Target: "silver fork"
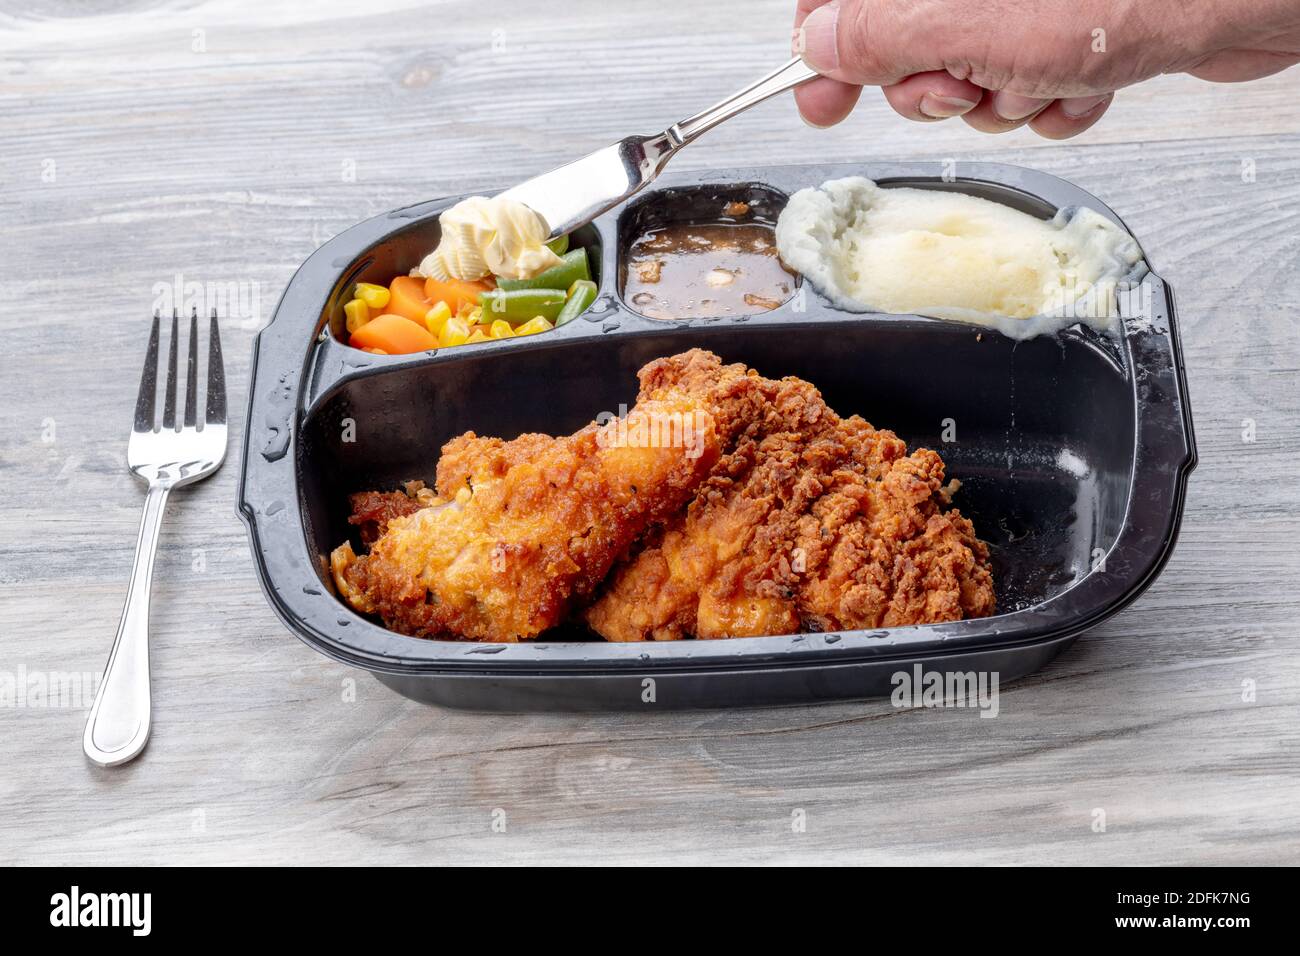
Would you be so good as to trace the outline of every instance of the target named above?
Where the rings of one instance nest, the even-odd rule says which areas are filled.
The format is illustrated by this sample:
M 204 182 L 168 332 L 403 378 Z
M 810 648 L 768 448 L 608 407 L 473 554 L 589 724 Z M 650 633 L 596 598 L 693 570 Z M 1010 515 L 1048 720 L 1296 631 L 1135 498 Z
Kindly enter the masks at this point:
M 173 311 L 162 423 L 155 425 L 160 318 L 154 315 L 127 453 L 129 470 L 148 485 L 127 599 L 112 649 L 85 728 L 83 747 L 89 759 L 102 766 L 115 766 L 134 759 L 146 746 L 151 726 L 151 700 L 149 658 L 149 608 L 152 572 L 163 514 L 170 490 L 201 480 L 216 471 L 224 460 L 227 442 L 225 381 L 217 319 L 215 308 L 210 319 L 205 418 L 201 426 L 197 421 L 198 319 L 196 310 L 191 315 L 183 424 L 177 425 L 178 318 Z

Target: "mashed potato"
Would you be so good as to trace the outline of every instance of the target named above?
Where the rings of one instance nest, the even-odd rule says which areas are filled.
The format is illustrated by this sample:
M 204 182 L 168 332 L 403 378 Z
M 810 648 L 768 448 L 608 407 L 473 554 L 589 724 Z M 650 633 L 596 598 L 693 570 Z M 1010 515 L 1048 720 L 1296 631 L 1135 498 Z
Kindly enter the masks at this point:
M 1121 229 L 1092 209 L 1081 208 L 1047 222 L 997 203 L 956 192 L 905 188 L 882 188 L 862 177 L 850 177 L 796 192 L 780 216 L 776 230 L 777 245 L 784 263 L 800 272 L 837 305 L 848 310 L 919 314 L 991 326 L 1014 338 L 1028 338 L 1081 321 L 1102 330 L 1112 326 L 1116 312 L 1116 284 L 1142 257 L 1136 242 Z

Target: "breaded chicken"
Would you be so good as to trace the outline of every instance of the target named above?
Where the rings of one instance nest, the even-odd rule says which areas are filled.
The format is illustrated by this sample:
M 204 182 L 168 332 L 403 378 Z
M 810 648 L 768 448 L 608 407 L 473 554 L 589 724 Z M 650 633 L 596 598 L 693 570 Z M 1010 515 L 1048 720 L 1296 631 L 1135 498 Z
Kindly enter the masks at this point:
M 330 557 L 338 591 L 360 612 L 378 614 L 389 628 L 415 636 L 507 642 L 532 638 L 561 622 L 576 602 L 587 600 L 620 555 L 652 524 L 678 514 L 718 459 L 721 444 L 713 419 L 696 397 L 668 389 L 638 405 L 624 418 L 589 426 L 566 438 L 530 434 L 508 442 L 467 433 L 445 445 L 435 481 L 436 496 L 427 495 L 413 507 L 388 498 L 354 498 L 354 521 L 379 532 L 368 554 L 358 557 L 346 543 Z
M 905 444 L 889 431 L 877 431 L 859 417 L 840 419 L 811 384 L 796 378 L 768 380 L 737 365 L 725 366 L 713 354 L 695 350 L 647 365 L 641 372 L 642 401 L 667 393 L 693 395 L 714 414 L 725 451 L 685 512 L 654 533 L 614 572 L 600 597 L 584 613 L 589 626 L 610 641 L 717 638 L 865 628 L 954 620 L 992 614 L 995 602 L 987 551 L 966 518 L 948 508 L 942 460 L 925 448 L 908 455 Z

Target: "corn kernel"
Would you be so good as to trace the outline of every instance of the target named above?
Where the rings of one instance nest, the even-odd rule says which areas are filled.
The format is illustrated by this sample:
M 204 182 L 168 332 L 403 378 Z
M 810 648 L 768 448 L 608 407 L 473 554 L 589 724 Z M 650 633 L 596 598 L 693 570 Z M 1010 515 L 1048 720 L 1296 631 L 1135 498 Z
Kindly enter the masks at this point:
M 550 330 L 554 327 L 547 319 L 539 315 L 526 322 L 515 329 L 515 334 L 521 336 L 534 334 Z
M 473 323 L 482 323 L 483 319 L 482 320 L 483 311 L 482 306 L 474 306 L 467 315 L 467 320 Z
M 490 341 L 489 337 L 484 331 L 482 327 L 476 327 L 470 334 L 465 344 L 474 344 L 476 343 Z
M 494 339 L 507 338 L 514 336 L 514 330 L 508 321 L 501 319 L 497 319 L 492 322 L 489 328 L 489 336 Z
M 363 302 L 369 307 L 376 310 L 383 310 L 390 302 L 390 291 L 386 287 L 370 283 L 357 283 L 355 297 Z
M 346 328 L 350 335 L 371 318 L 368 306 L 365 302 L 359 299 L 352 299 L 343 306 L 346 318 Z
M 463 319 L 454 316 L 447 319 L 443 324 L 438 336 L 439 345 L 443 347 L 449 347 L 465 344 L 469 337 L 469 329 L 467 324 Z
M 435 336 L 439 335 L 444 323 L 451 317 L 451 310 L 445 301 L 439 301 L 425 313 L 425 324 L 429 332 Z

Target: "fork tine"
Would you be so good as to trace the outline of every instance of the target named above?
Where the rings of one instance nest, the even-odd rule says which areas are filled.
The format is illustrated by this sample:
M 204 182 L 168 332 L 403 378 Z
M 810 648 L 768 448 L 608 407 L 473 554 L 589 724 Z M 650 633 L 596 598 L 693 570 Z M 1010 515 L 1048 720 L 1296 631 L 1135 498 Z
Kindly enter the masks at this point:
M 160 320 L 159 314 L 155 310 L 135 411 L 134 430 L 139 432 L 152 431 L 154 427 Z
M 177 312 L 174 308 L 173 313 L 169 348 L 168 369 L 164 395 L 164 408 L 162 425 L 164 429 L 175 429 L 176 423 L 176 398 L 178 345 L 177 341 L 178 333 L 178 319 Z
M 196 426 L 197 416 L 197 307 L 193 307 L 192 312 L 189 332 L 185 406 L 183 423 L 185 427 L 192 428 Z
M 213 424 L 226 424 L 226 398 L 223 362 L 216 309 L 211 310 L 210 327 L 210 340 L 208 358 L 208 377 L 206 397 L 206 422 Z

